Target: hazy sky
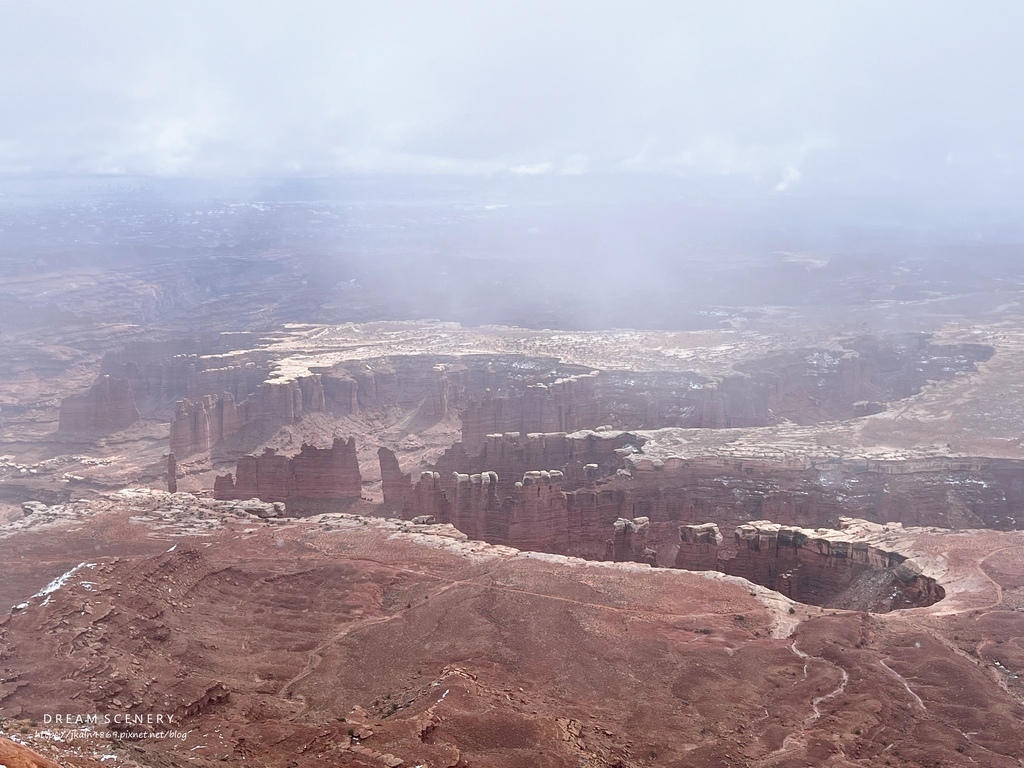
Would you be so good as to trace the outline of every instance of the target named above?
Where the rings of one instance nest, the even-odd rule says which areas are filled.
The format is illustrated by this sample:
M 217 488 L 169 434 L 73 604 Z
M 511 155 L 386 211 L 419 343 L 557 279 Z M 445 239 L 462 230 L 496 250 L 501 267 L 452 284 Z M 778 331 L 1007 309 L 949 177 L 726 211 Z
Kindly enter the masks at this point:
M 737 174 L 755 177 L 783 192 L 809 180 L 969 178 L 997 185 L 1024 172 L 1023 2 L 922 2 L 600 2 L 515 1 L 301 2 L 147 0 L 143 2 L 0 0 L 0 173 L 104 172 L 170 175 L 318 175 L 350 172 L 579 173 L 642 171 L 689 175 Z

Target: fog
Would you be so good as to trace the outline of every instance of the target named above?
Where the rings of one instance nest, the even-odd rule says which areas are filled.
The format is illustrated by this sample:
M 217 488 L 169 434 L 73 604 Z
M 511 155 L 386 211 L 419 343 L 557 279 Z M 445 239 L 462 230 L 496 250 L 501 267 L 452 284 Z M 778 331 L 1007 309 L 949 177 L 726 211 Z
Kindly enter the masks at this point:
M 1020 99 L 1018 30 L 1024 27 L 1024 5 L 1013 2 L 645 2 L 226 2 L 4 2 L 0 39 L 0 257 L 8 276 L 88 262 L 159 272 L 158 284 L 190 274 L 205 296 L 248 296 L 247 272 L 259 260 L 294 273 L 291 298 L 281 298 L 274 322 L 423 317 L 555 327 L 699 327 L 722 324 L 721 308 L 779 304 L 816 305 L 831 316 L 837 302 L 901 301 L 1019 276 L 1024 240 L 1024 99 Z M 217 260 L 228 279 L 209 277 Z
M 0 172 L 7 174 L 121 174 L 184 177 L 267 177 L 391 173 L 484 175 L 665 174 L 687 178 L 735 176 L 782 195 L 803 188 L 897 192 L 910 197 L 995 200 L 1018 189 L 1024 169 L 1024 107 L 1018 79 L 1023 65 L 1016 32 L 1024 25 L 1024 6 L 1014 2 L 709 2 L 485 2 L 255 2 L 90 2 L 4 2 L 0 42 Z

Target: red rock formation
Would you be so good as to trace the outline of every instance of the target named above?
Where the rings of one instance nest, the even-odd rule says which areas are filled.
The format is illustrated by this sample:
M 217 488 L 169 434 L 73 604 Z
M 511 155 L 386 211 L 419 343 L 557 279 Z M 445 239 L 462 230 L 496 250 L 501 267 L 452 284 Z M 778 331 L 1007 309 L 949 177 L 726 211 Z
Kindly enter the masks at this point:
M 675 562 L 675 567 L 690 570 L 719 570 L 719 547 L 723 539 L 718 526 L 713 523 L 683 525 L 679 527 L 680 539 L 680 545 Z
M 506 507 L 507 537 L 506 543 L 517 548 L 535 551 L 564 553 L 567 547 L 566 534 L 569 528 L 568 507 L 565 494 L 559 486 L 563 476 L 559 470 L 527 472 L 516 486 L 516 491 Z
M 215 395 L 230 394 L 236 403 L 242 402 L 256 391 L 260 384 L 264 382 L 270 373 L 269 368 L 252 362 L 246 364 L 204 368 L 197 371 L 194 387 L 188 391 L 188 396 L 193 397 L 205 395 Z
M 381 472 L 384 503 L 387 511 L 403 513 L 411 506 L 413 494 L 411 475 L 402 473 L 399 463 L 394 453 L 385 447 L 380 447 L 378 451 L 378 458 Z
M 185 399 L 178 401 L 170 428 L 170 445 L 172 453 L 184 456 L 199 452 L 210 450 L 216 443 L 238 431 L 242 426 L 234 399 L 228 392 L 221 396 L 207 395 L 197 400 Z
M 224 352 L 253 342 L 253 335 L 246 333 L 214 334 L 202 339 L 194 338 L 170 341 L 129 343 L 123 350 L 106 354 L 101 364 L 101 374 L 128 378 L 140 408 L 145 414 L 162 415 L 176 401 L 186 397 L 195 399 L 203 395 L 230 392 L 237 403 L 243 400 L 269 375 L 269 367 L 252 361 L 222 367 L 215 352 Z
M 343 413 L 355 413 L 362 409 L 396 406 L 419 409 L 419 415 L 435 421 L 446 417 L 459 401 L 463 387 L 461 376 L 466 367 L 460 363 L 438 362 L 438 358 L 427 356 L 376 360 L 359 363 L 343 363 L 321 373 L 326 401 L 330 409 Z
M 214 493 L 216 499 L 246 499 L 257 498 L 269 502 L 276 501 L 285 502 L 290 514 L 299 515 L 327 511 L 361 496 L 361 481 L 354 437 L 346 440 L 336 438 L 331 448 L 323 449 L 304 444 L 296 457 L 278 456 L 273 449 L 266 449 L 260 457 L 248 456 L 238 459 L 235 479 L 230 475 L 216 477 Z
M 623 443 L 629 433 L 602 433 L 574 435 L 505 436 L 489 438 L 480 456 L 471 457 L 458 445 L 436 464 L 441 471 L 424 473 L 403 506 L 405 519 L 426 515 L 454 524 L 473 538 L 529 549 L 600 559 L 615 556 L 607 547 L 609 529 L 619 520 L 648 519 L 646 548 L 656 551 L 658 563 L 716 570 L 719 550 L 724 557 L 734 552 L 733 529 L 769 515 L 787 524 L 827 528 L 849 513 L 868 520 L 951 527 L 1018 527 L 1017 512 L 1024 504 L 1024 463 L 1010 460 L 954 458 L 896 461 L 863 460 L 782 460 L 717 457 L 651 460 Z M 583 475 L 558 472 L 557 484 L 535 471 L 524 472 L 517 484 L 477 469 L 484 458 L 509 471 L 534 457 L 571 457 L 563 466 Z M 698 524 L 712 519 L 729 537 L 721 545 L 706 538 L 680 539 L 680 522 Z M 604 465 L 579 463 L 580 456 L 600 458 Z M 470 472 L 447 471 L 461 462 Z M 614 471 L 615 462 L 630 468 Z
M 256 392 L 240 405 L 244 412 L 244 422 L 249 423 L 287 424 L 294 423 L 305 412 L 323 411 L 325 406 L 323 391 L 319 373 L 291 380 L 281 381 L 273 380 L 262 383 L 257 387 Z
M 482 540 L 491 540 L 502 532 L 504 514 L 502 504 L 497 492 L 497 475 L 493 471 L 469 475 L 456 473 L 453 477 L 454 485 L 451 490 L 448 521 L 471 538 Z
M 478 453 L 471 456 L 462 443 L 457 443 L 440 457 L 432 469 L 444 476 L 457 472 L 471 474 L 486 471 L 498 472 L 501 494 L 511 494 L 516 479 L 539 467 L 556 468 L 563 472 L 562 488 L 570 490 L 591 485 L 597 477 L 613 474 L 622 464 L 621 450 L 642 444 L 642 440 L 629 432 L 603 431 L 578 433 L 571 436 L 564 433 L 532 434 L 524 437 L 516 433 L 489 435 Z
M 420 478 L 413 488 L 412 509 L 417 511 L 411 515 L 407 511 L 402 515 L 408 519 L 414 519 L 418 517 L 430 517 L 441 523 L 449 523 L 451 518 L 451 505 L 446 496 L 439 473 L 430 471 L 421 472 Z
M 241 403 L 237 403 L 229 391 L 218 395 L 205 395 L 196 399 L 186 398 L 178 401 L 170 429 L 171 450 L 180 456 L 209 450 L 220 441 L 234 434 L 247 425 L 269 428 L 294 423 L 305 413 L 323 411 L 325 407 L 324 391 L 318 374 L 283 382 L 272 381 L 259 384 L 254 393 Z M 248 369 L 240 367 L 232 370 L 248 375 Z
M 552 384 L 536 383 L 527 385 L 521 392 L 505 396 L 486 396 L 470 404 L 463 413 L 462 441 L 470 453 L 480 450 L 489 434 L 515 432 L 524 437 L 530 433 L 572 432 L 599 426 L 599 411 L 595 385 L 598 371 L 588 373 L 556 379 Z
M 128 379 L 140 407 L 147 413 L 158 412 L 180 398 L 189 395 L 195 387 L 198 357 L 201 351 L 201 344 L 195 339 L 161 342 L 130 342 L 122 351 L 105 354 L 101 364 L 101 374 Z
M 127 428 L 139 420 L 140 416 L 128 378 L 115 379 L 108 375 L 102 375 L 86 394 L 68 396 L 63 399 L 60 406 L 58 431 L 66 433 L 97 432 L 110 432 Z
M 167 482 L 168 492 L 175 493 L 177 490 L 176 476 L 177 472 L 176 458 L 173 452 L 167 456 Z
M 944 597 L 945 591 L 935 580 L 922 574 L 920 568 L 905 556 L 843 531 L 821 529 L 813 530 L 763 521 L 757 521 L 735 528 L 735 557 L 719 558 L 718 545 L 722 539 L 715 524 L 680 526 L 681 545 L 676 562 L 677 567 L 705 570 L 717 569 L 766 586 L 801 602 L 862 610 L 887 611 L 899 608 L 930 605 Z M 854 521 L 844 518 L 842 525 L 849 527 Z
M 617 562 L 625 562 L 629 561 L 649 564 L 653 566 L 657 565 L 657 552 L 647 547 L 647 536 L 650 526 L 649 518 L 643 517 L 632 519 L 618 518 L 614 524 L 614 538 L 608 542 L 608 553 L 605 559 Z
M 59 764 L 48 759 L 22 745 L 0 736 L 0 763 L 6 768 L 60 768 Z

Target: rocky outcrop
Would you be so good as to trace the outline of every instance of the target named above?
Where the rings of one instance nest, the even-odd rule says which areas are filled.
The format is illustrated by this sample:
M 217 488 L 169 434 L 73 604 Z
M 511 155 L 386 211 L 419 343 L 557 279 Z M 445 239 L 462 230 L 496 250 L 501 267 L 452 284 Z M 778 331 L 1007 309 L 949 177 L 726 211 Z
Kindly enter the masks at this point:
M 289 380 L 270 380 L 259 385 L 254 394 L 241 404 L 244 423 L 260 423 L 280 425 L 293 423 L 305 413 L 323 411 L 325 407 L 324 391 L 319 373 L 309 376 L 302 376 Z
M 504 533 L 506 526 L 505 518 L 507 514 L 497 493 L 497 475 L 493 471 L 469 475 L 456 473 L 452 476 L 453 486 L 449 496 L 448 521 L 472 539 L 487 540 L 499 537 Z
M 194 391 L 201 344 L 195 339 L 159 342 L 134 342 L 127 345 L 123 350 L 106 354 L 101 363 L 101 374 L 128 379 L 140 406 L 146 413 L 157 412 Z
M 629 433 L 585 432 L 572 435 L 491 436 L 480 456 L 470 457 L 460 445 L 445 454 L 432 471 L 423 474 L 409 495 L 402 495 L 405 519 L 427 514 L 455 525 L 472 537 L 503 544 L 594 559 L 615 557 L 607 547 L 608 533 L 618 520 L 648 519 L 645 548 L 657 552 L 657 565 L 717 570 L 717 560 L 735 553 L 734 529 L 771 516 L 783 525 L 832 528 L 850 512 L 866 520 L 958 528 L 984 527 L 1011 528 L 1024 525 L 1024 461 L 954 457 L 894 460 L 859 458 L 826 460 L 708 456 L 691 459 L 652 459 L 638 452 Z M 560 469 L 543 473 L 528 469 L 513 483 L 499 471 L 479 468 L 483 456 L 507 472 L 543 458 L 560 457 Z M 402 476 L 382 469 L 397 489 Z M 684 535 L 680 542 L 679 524 L 697 525 Z M 715 522 L 714 531 L 699 526 L 709 519 Z M 452 466 L 468 468 L 467 472 L 449 470 Z M 468 484 L 464 491 L 454 478 Z M 596 457 L 601 463 L 581 462 Z
M 207 451 L 219 442 L 247 427 L 268 430 L 298 421 L 305 413 L 325 411 L 324 391 L 318 374 L 287 381 L 272 381 L 259 384 L 252 395 L 238 404 L 231 392 L 178 400 L 170 429 L 171 450 L 181 456 Z
M 850 516 L 877 522 L 900 522 L 907 525 L 958 528 L 980 527 L 1006 529 L 1024 527 L 1024 461 L 971 457 L 899 458 L 833 458 L 713 455 L 690 458 L 667 458 L 661 462 L 635 453 L 625 458 L 633 481 L 632 491 L 638 514 L 649 516 L 654 524 L 662 521 L 699 522 L 714 519 L 730 537 L 733 526 L 758 519 L 771 519 L 784 524 L 812 527 L 835 527 L 840 517 Z
M 530 433 L 572 432 L 587 428 L 594 428 L 600 425 L 595 383 L 599 372 L 593 372 L 559 378 L 549 384 L 538 382 L 526 385 L 522 391 L 500 396 L 485 396 L 470 403 L 462 414 L 462 442 L 472 454 L 482 447 L 488 435 L 514 432 L 523 437 Z
M 6 768 L 60 768 L 59 764 L 20 744 L 0 736 L 0 763 Z M 53 750 L 59 752 L 62 750 Z
M 236 403 L 240 403 L 256 392 L 259 386 L 266 380 L 270 373 L 269 367 L 251 362 L 235 365 L 201 367 L 197 372 L 194 388 L 189 390 L 188 396 L 195 397 L 206 395 L 217 395 L 230 394 Z
M 680 547 L 676 562 L 677 567 L 699 570 L 717 570 L 747 579 L 780 592 L 797 601 L 824 606 L 883 612 L 901 608 L 930 605 L 945 597 L 944 589 L 911 559 L 885 545 L 878 528 L 888 533 L 889 527 L 864 525 L 845 517 L 841 522 L 842 530 L 808 529 L 761 520 L 738 526 L 734 531 L 735 553 L 732 557 L 719 556 L 718 545 L 722 538 L 715 524 L 685 525 L 680 527 Z
M 718 526 L 713 523 L 683 525 L 679 527 L 680 539 L 680 545 L 675 562 L 675 567 L 684 569 L 701 571 L 706 570 L 719 570 L 719 547 L 723 539 Z
M 608 544 L 608 554 L 605 558 L 619 563 L 628 561 L 646 563 L 653 566 L 657 565 L 657 551 L 647 548 L 647 536 L 650 526 L 650 521 L 645 516 L 633 519 L 618 518 L 614 524 L 614 537 Z
M 64 433 L 104 433 L 124 429 L 139 421 L 140 416 L 130 383 L 127 378 L 114 378 L 108 375 L 102 375 L 86 394 L 68 396 L 63 399 L 60 406 L 58 431 Z
M 242 424 L 234 399 L 228 392 L 221 396 L 207 395 L 196 400 L 184 399 L 177 402 L 174 417 L 170 426 L 170 446 L 172 453 L 182 456 L 209 450 L 219 441 L 235 433 L 241 428 Z
M 395 406 L 417 410 L 419 416 L 432 422 L 447 417 L 459 404 L 466 384 L 463 378 L 467 366 L 447 359 L 424 356 L 373 360 L 357 364 L 345 363 L 320 371 L 328 407 L 338 413 L 356 413 L 360 410 Z
M 238 460 L 235 478 L 230 474 L 215 478 L 214 497 L 223 500 L 257 498 L 265 502 L 284 502 L 291 515 L 302 515 L 342 509 L 361 495 L 361 480 L 354 438 L 345 439 L 335 439 L 331 448 L 323 449 L 304 444 L 296 457 L 279 456 L 274 449 L 266 449 L 261 456 L 245 456 Z
M 693 372 L 633 372 L 609 371 L 602 374 L 595 391 L 598 413 L 596 423 L 639 429 L 655 429 L 669 426 L 712 429 L 765 426 L 787 420 L 802 424 L 861 416 L 884 410 L 886 403 L 915 394 L 928 380 L 949 380 L 959 371 L 969 371 L 992 355 L 992 348 L 976 344 L 936 345 L 927 334 L 903 334 L 885 337 L 864 336 L 844 341 L 838 347 L 788 350 L 738 364 L 735 371 L 706 376 Z
M 599 478 L 615 474 L 616 470 L 622 467 L 623 456 L 635 452 L 643 441 L 632 433 L 610 430 L 584 431 L 573 434 L 555 433 L 522 435 L 514 433 L 488 435 L 479 453 L 471 456 L 464 444 L 457 443 L 440 457 L 432 468 L 444 477 L 455 472 L 471 474 L 487 471 L 497 471 L 501 494 L 511 494 L 515 482 L 526 473 L 540 467 L 558 468 L 563 474 L 562 487 L 567 490 L 590 486 Z
M 170 453 L 167 458 L 167 487 L 169 493 L 177 493 L 177 465 L 174 453 Z
M 242 400 L 270 373 L 265 362 L 248 361 L 224 365 L 224 358 L 218 354 L 253 344 L 256 338 L 252 333 L 220 333 L 191 338 L 163 341 L 131 342 L 120 351 L 107 353 L 101 362 L 101 373 L 117 378 L 128 378 L 142 413 L 149 415 L 163 415 L 177 400 L 188 397 L 195 398 L 209 394 L 231 393 L 237 403 Z
M 411 508 L 413 496 L 413 488 L 411 476 L 401 472 L 400 465 L 394 452 L 385 447 L 380 447 L 378 451 L 378 458 L 382 479 L 382 487 L 386 512 L 397 512 L 401 515 L 407 508 Z

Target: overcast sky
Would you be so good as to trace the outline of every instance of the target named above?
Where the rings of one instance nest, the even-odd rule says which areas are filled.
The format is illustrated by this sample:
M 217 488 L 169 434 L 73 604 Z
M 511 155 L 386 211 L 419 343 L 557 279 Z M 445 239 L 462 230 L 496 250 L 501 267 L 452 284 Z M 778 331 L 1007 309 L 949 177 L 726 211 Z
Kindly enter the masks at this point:
M 297 2 L 148 0 L 144 2 L 0 0 L 0 173 L 124 173 L 180 176 L 325 175 L 354 172 L 447 172 L 465 174 L 567 174 L 621 172 L 750 176 L 782 192 L 815 178 L 925 179 L 967 176 L 996 184 L 1019 178 L 1024 167 L 1023 2 L 824 2 L 542 2 L 483 0 L 460 2 Z

